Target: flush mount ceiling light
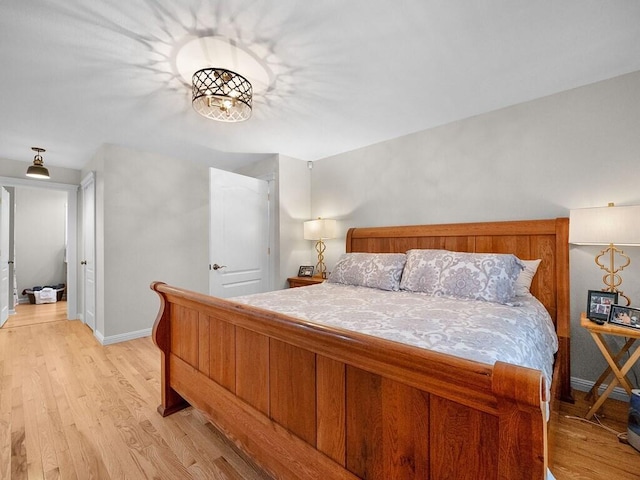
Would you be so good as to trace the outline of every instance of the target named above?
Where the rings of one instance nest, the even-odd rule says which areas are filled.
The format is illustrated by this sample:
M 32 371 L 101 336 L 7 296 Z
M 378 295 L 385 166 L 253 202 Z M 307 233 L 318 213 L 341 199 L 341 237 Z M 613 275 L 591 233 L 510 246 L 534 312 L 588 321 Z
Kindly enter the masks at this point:
M 242 76 L 232 71 L 218 68 L 206 68 L 194 72 L 192 79 L 192 104 L 194 109 L 203 116 L 214 120 L 226 122 L 240 122 L 250 118 L 252 111 L 252 87 L 250 82 Z
M 36 152 L 33 161 L 33 165 L 29 166 L 27 171 L 26 176 L 33 178 L 44 179 L 50 178 L 48 169 L 43 165 L 43 158 L 41 153 L 46 151 L 45 149 L 38 147 L 32 147 L 32 150 Z

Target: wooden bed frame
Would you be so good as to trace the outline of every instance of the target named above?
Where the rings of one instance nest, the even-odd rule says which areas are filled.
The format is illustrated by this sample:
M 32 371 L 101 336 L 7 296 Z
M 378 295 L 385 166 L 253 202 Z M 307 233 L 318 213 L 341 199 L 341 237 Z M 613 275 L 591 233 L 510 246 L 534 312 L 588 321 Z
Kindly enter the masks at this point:
M 161 298 L 161 308 L 153 329 L 153 340 L 161 351 L 162 400 L 158 410 L 164 417 L 191 404 L 202 411 L 226 437 L 272 477 L 286 479 L 544 479 L 548 462 L 547 451 L 546 391 L 540 371 L 499 362 L 492 366 L 335 328 L 320 326 L 273 312 L 157 283 L 150 286 Z M 530 290 L 548 309 L 556 325 L 560 343 L 554 375 L 554 396 L 570 400 L 568 218 L 547 220 L 350 229 L 347 236 L 346 252 L 403 252 L 411 248 L 439 248 L 469 252 L 515 253 L 521 259 L 543 259 Z

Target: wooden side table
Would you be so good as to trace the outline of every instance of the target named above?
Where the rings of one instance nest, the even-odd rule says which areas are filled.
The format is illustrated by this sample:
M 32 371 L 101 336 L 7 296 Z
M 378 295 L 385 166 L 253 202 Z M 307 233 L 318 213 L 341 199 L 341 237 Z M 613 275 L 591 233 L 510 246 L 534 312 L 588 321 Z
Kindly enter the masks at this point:
M 614 325 L 607 323 L 600 325 L 589 320 L 584 312 L 581 315 L 581 326 L 588 330 L 609 366 L 599 377 L 588 394 L 587 398 L 593 397 L 596 401 L 584 417 L 587 419 L 591 419 L 611 393 L 616 386 L 621 385 L 631 395 L 631 385 L 626 375 L 640 357 L 640 348 L 636 349 L 622 365 L 620 363 L 633 344 L 640 338 L 640 330 Z M 612 350 L 603 335 L 609 335 L 627 338 L 625 344 L 617 353 Z M 602 395 L 598 395 L 599 387 L 613 374 L 612 378 Z
M 293 288 L 323 283 L 324 279 L 320 277 L 301 277 L 297 276 L 295 277 L 291 277 L 287 279 L 289 284 L 290 288 Z

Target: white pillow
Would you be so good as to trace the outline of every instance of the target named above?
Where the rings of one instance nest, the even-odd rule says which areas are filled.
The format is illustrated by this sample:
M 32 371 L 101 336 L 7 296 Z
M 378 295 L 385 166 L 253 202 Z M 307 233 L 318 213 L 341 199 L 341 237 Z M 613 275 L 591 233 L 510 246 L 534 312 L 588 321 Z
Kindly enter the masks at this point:
M 516 289 L 516 296 L 525 296 L 530 293 L 530 287 L 533 279 L 541 262 L 541 258 L 536 260 L 520 260 L 524 266 L 524 270 L 521 271 L 516 281 L 515 287 Z

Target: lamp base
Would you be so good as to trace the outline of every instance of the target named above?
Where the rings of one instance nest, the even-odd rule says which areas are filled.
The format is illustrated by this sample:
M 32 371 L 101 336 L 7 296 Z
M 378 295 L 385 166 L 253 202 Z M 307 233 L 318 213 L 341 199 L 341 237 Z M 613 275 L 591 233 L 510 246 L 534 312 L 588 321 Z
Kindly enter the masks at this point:
M 324 262 L 324 252 L 326 247 L 321 238 L 316 243 L 315 247 L 318 254 L 318 261 L 316 265 L 316 273 L 313 277 L 326 279 L 327 274 L 326 273 L 326 266 Z
M 607 287 L 602 290 L 614 293 L 618 293 L 618 296 L 624 298 L 628 307 L 631 303 L 630 298 L 617 288 L 622 284 L 622 278 L 619 274 L 622 270 L 630 264 L 630 259 L 622 250 L 615 247 L 614 244 L 610 244 L 609 247 L 601 251 L 600 254 L 595 257 L 595 262 L 600 268 L 606 272 L 602 278 L 603 282 Z M 617 268 L 615 268 L 615 254 L 617 253 L 625 259 L 625 263 Z M 606 266 L 600 262 L 600 258 L 608 254 L 609 256 L 609 266 Z

